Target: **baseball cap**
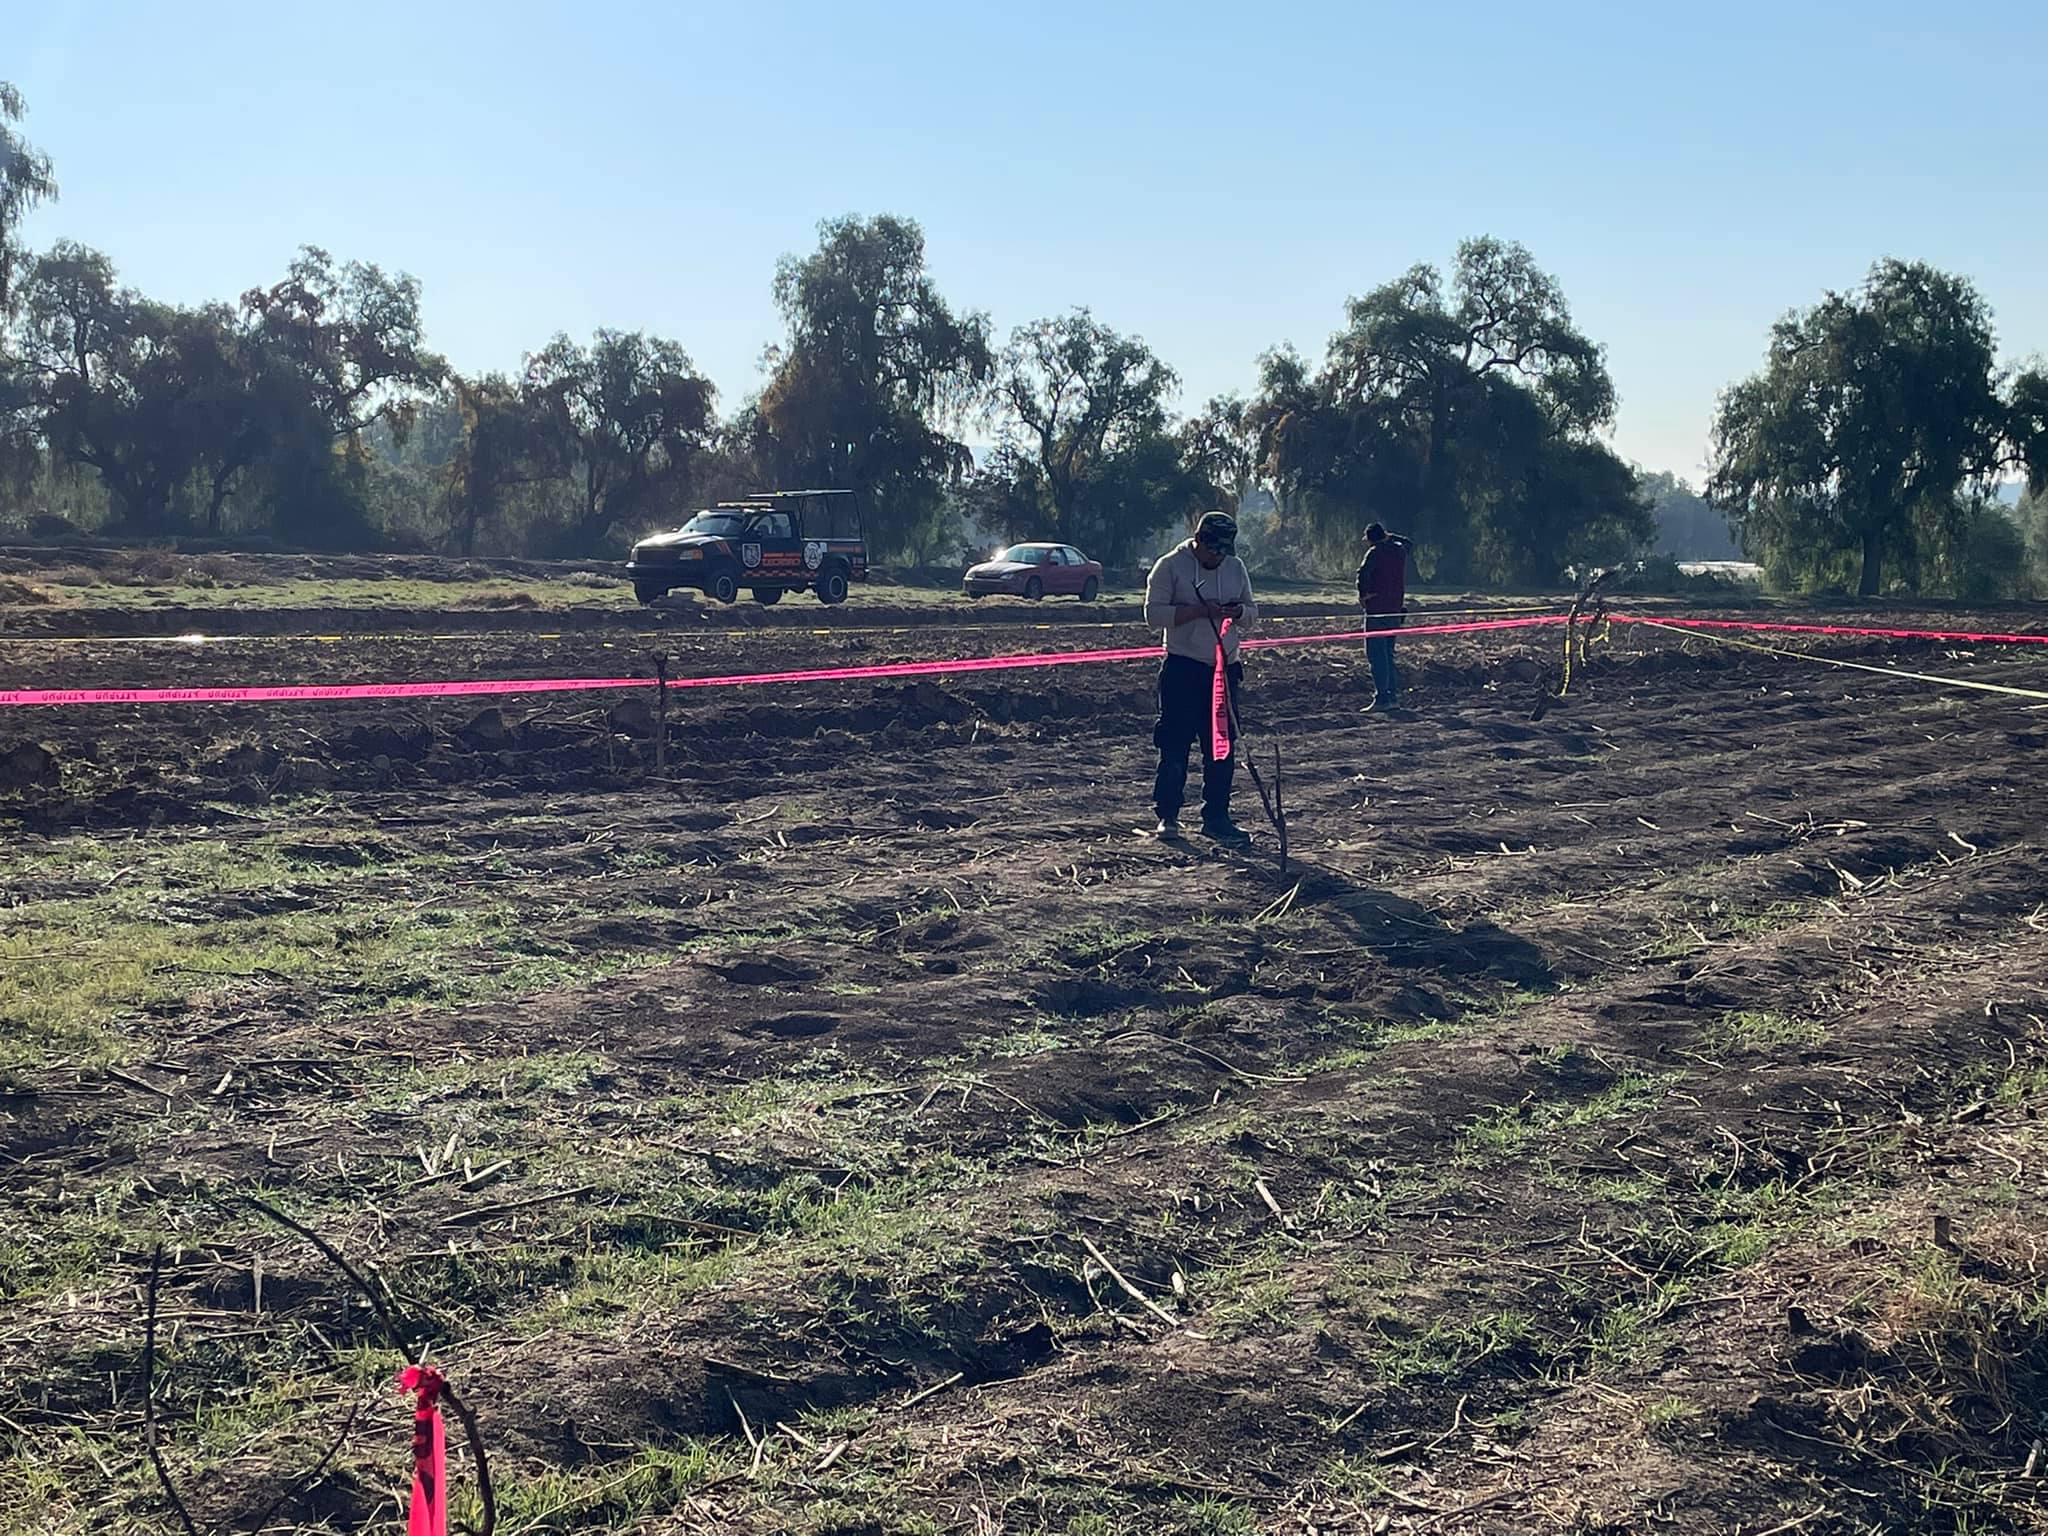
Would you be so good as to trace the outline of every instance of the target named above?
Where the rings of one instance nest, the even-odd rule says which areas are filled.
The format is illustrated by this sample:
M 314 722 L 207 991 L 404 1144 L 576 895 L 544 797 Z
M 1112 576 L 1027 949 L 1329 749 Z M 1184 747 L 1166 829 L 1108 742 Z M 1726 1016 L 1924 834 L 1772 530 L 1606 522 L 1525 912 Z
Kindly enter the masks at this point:
M 1194 535 L 1196 542 L 1227 555 L 1233 553 L 1238 530 L 1234 518 L 1222 511 L 1210 511 L 1202 515 L 1196 526 Z

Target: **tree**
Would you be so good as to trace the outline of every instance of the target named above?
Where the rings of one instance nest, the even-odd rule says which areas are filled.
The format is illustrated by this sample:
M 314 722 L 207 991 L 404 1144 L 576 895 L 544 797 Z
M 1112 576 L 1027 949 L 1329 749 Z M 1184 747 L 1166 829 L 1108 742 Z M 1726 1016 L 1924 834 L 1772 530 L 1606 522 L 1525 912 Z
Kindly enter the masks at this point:
M 1417 540 L 1426 570 L 1450 580 L 1548 581 L 1568 564 L 1616 557 L 1649 537 L 1649 523 L 1629 472 L 1596 437 L 1612 420 L 1616 396 L 1599 347 L 1577 330 L 1560 287 L 1520 245 L 1486 236 L 1461 243 L 1448 289 L 1438 269 L 1423 264 L 1347 304 L 1346 326 L 1331 338 L 1324 366 L 1313 375 L 1292 351 L 1273 352 L 1261 361 L 1262 388 L 1250 412 L 1275 490 L 1326 550 L 1354 545 L 1364 522 L 1379 520 L 1402 527 Z M 1562 486 L 1599 499 L 1577 507 L 1560 498 Z
M 1887 572 L 1917 590 L 1923 558 L 1940 555 L 1966 532 L 1969 491 L 1994 475 L 2011 413 L 1995 391 L 1993 337 L 1988 309 L 1970 282 L 1920 263 L 1880 262 L 1858 290 L 1828 293 L 1815 308 L 1790 315 L 1774 326 L 1763 371 L 1722 393 L 1715 424 L 1710 496 L 1740 529 L 1744 546 L 1782 578 L 1807 586 L 1825 583 L 1852 563 L 1859 567 L 1858 593 L 1876 595 Z
M 532 418 L 580 482 L 580 514 L 562 540 L 565 551 L 589 554 L 607 545 L 622 522 L 687 495 L 696 455 L 708 445 L 714 424 L 714 386 L 698 373 L 679 344 L 637 332 L 599 330 L 586 348 L 561 335 L 529 361 L 524 390 L 535 413 Z
M 508 496 L 518 490 L 560 479 L 570 470 L 568 434 L 554 430 L 547 406 L 534 390 L 524 389 L 501 374 L 486 374 L 475 379 L 453 378 L 452 386 L 460 436 L 445 473 L 443 506 L 447 525 L 460 554 L 474 555 L 480 530 L 502 518 Z
M 33 430 L 31 380 L 20 359 L 15 356 L 6 332 L 18 313 L 18 276 L 27 257 L 17 238 L 20 222 L 38 205 L 57 196 L 51 161 L 19 136 L 13 126 L 25 116 L 25 103 L 15 86 L 0 80 L 0 479 L 21 492 L 35 475 L 41 456 Z
M 2014 519 L 2021 531 L 2031 580 L 2036 589 L 2048 589 L 2048 487 L 2030 490 L 2023 496 L 2015 510 Z
M 1650 505 L 1658 551 L 1677 560 L 1739 560 L 1742 553 L 1729 528 L 1726 518 L 1686 480 L 1664 471 L 1640 471 L 1640 488 Z
M 223 533 L 225 507 L 246 474 L 274 453 L 295 410 L 295 393 L 288 378 L 280 379 L 263 347 L 224 305 L 212 305 L 191 313 L 181 381 L 184 396 L 177 410 L 205 499 L 203 526 L 210 536 Z
M 0 322 L 11 318 L 15 312 L 16 277 L 24 264 L 25 253 L 18 243 L 18 228 L 25 216 L 40 204 L 58 196 L 51 159 L 20 137 L 13 127 L 25 117 L 26 105 L 17 88 L 0 80 Z
M 852 490 L 873 546 L 884 552 L 908 548 L 943 510 L 945 488 L 970 472 L 973 458 L 958 430 L 987 382 L 992 364 L 985 315 L 952 312 L 926 271 L 924 237 L 916 222 L 885 215 L 868 220 L 851 216 L 821 223 L 819 248 L 808 257 L 783 257 L 775 273 L 774 296 L 789 326 L 786 341 L 766 355 L 771 378 L 757 404 L 759 457 L 786 483 Z
M 418 280 L 406 275 L 388 276 L 377 265 L 352 261 L 337 269 L 327 251 L 304 246 L 281 283 L 243 294 L 242 307 L 259 336 L 300 374 L 307 396 L 337 438 L 356 438 L 380 421 L 402 435 L 417 408 L 420 392 L 437 387 L 448 374 L 444 360 L 425 349 Z
M 323 253 L 306 252 L 284 284 L 246 296 L 239 312 L 222 305 L 181 308 L 154 303 L 119 285 L 112 265 L 102 254 L 62 241 L 35 263 L 23 288 L 23 355 L 29 419 L 57 456 L 96 468 L 117 504 L 119 525 L 148 536 L 185 531 L 202 516 L 206 532 L 221 533 L 228 502 L 251 475 L 260 476 L 270 522 L 316 544 L 357 542 L 368 534 L 354 482 L 366 457 L 363 435 L 372 425 L 401 435 L 416 405 L 411 391 L 439 377 L 443 365 L 419 345 L 417 286 L 354 263 L 337 275 Z
M 183 359 L 195 340 L 179 313 L 117 286 L 115 270 L 104 254 L 62 241 L 35 263 L 23 288 L 22 358 L 39 432 L 60 456 L 95 468 L 118 504 L 121 522 L 144 534 L 169 531 L 175 498 L 197 465 L 195 442 L 182 408 L 185 397 Z
M 1208 490 L 1203 472 L 1189 472 L 1168 422 L 1166 404 L 1178 378 L 1140 339 L 1116 333 L 1083 309 L 1016 328 L 1001 360 L 989 413 L 1006 449 L 990 466 L 1007 484 L 982 486 L 981 505 L 1007 508 L 1011 532 L 1081 545 L 1109 564 L 1129 556 L 1145 536 L 1184 515 Z
M 1235 509 L 1260 483 L 1260 457 L 1257 425 L 1247 402 L 1237 394 L 1213 397 L 1199 413 L 1186 419 L 1179 428 L 1183 465 L 1206 490 L 1205 500 L 1216 506 Z
M 2029 491 L 2036 500 L 2048 493 L 2048 368 L 2034 367 L 2018 373 L 2011 385 L 2007 436 L 2012 448 L 2011 466 L 2024 469 Z

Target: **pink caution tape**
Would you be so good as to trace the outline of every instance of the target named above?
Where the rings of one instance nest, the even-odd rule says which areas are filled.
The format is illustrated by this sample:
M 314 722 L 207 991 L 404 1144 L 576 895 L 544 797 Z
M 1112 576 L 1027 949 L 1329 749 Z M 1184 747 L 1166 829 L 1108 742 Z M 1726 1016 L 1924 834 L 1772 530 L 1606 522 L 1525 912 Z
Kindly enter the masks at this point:
M 651 686 L 647 679 L 616 678 L 608 679 L 528 679 L 394 683 L 111 689 L 27 689 L 0 691 L 0 705 L 159 704 L 370 700 L 520 693 L 583 691 Z
M 429 1366 L 410 1366 L 399 1376 L 398 1389 L 415 1395 L 415 1418 L 412 1444 L 413 1476 L 407 1536 L 447 1536 L 446 1488 L 446 1445 L 445 1422 L 438 1406 L 444 1379 Z
M 1226 617 L 1219 627 L 1212 674 L 1211 719 L 1211 757 L 1217 761 L 1229 760 L 1232 750 L 1232 739 L 1228 692 L 1227 653 L 1225 639 L 1231 631 L 1232 621 Z
M 645 678 L 540 678 L 338 684 L 137 688 L 0 690 L 0 706 L 129 705 L 347 701 L 599 691 L 652 686 Z M 1154 659 L 1160 654 L 1155 646 L 677 678 L 668 681 L 673 689 L 873 680 Z M 1704 630 L 1732 630 L 1983 644 L 2048 644 L 2048 634 L 2018 634 L 1736 620 L 1660 618 L 1615 613 L 1612 621 Z M 1407 627 L 1397 633 L 1402 640 L 1566 624 L 1566 615 L 1551 614 Z M 1261 649 L 1358 640 L 1364 630 L 1247 639 L 1242 648 Z
M 2048 644 L 2048 634 L 2012 634 L 1756 621 L 1676 618 L 1640 615 L 1612 614 L 1611 621 L 1619 623 L 1652 623 L 1666 627 L 1708 630 L 1723 630 L 1991 644 Z
M 0 706 L 127 705 L 348 701 L 589 691 L 652 687 L 647 678 L 583 678 L 116 689 L 0 689 Z M 677 689 L 858 681 L 1157 659 L 1161 652 L 1156 644 L 1142 647 L 880 664 L 668 679 L 668 688 Z M 1401 631 L 1402 638 L 1516 629 L 1565 623 L 1563 614 L 1409 628 Z M 1241 642 L 1249 650 L 1358 640 L 1363 630 L 1300 636 L 1266 637 Z

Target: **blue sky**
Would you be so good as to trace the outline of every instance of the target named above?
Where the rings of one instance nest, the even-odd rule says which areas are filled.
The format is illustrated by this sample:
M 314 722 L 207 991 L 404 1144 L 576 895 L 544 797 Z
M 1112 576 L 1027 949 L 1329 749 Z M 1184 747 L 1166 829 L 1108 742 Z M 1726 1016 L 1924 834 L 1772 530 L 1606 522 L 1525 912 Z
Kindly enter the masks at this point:
M 768 289 L 776 257 L 812 246 L 818 219 L 848 212 L 909 214 L 925 226 L 930 264 L 950 300 L 989 312 L 999 330 L 1079 303 L 1150 342 L 1183 376 L 1182 407 L 1252 384 L 1257 353 L 1285 340 L 1318 357 L 1346 299 L 1478 232 L 1520 240 L 1562 281 L 1582 328 L 1606 346 L 1622 402 L 1613 441 L 1628 458 L 1698 479 L 1715 392 L 1759 364 L 1768 323 L 1889 255 L 1929 260 L 1973 278 L 1992 305 L 2008 359 L 2048 350 L 2048 115 L 2028 99 L 2048 50 L 2048 7 L 2031 0 L 1919 4 L 1515 4 L 850 4 L 362 3 L 340 8 L 196 1 L 11 0 L 1 69 L 29 98 L 28 136 L 55 157 L 63 198 L 30 220 L 31 243 L 69 236 L 104 249 L 134 286 L 176 302 L 231 296 L 277 277 L 301 242 L 411 272 L 423 281 L 430 340 L 462 369 L 511 368 L 558 331 L 645 327 L 683 343 L 733 408 L 758 385 L 760 349 L 780 331 Z

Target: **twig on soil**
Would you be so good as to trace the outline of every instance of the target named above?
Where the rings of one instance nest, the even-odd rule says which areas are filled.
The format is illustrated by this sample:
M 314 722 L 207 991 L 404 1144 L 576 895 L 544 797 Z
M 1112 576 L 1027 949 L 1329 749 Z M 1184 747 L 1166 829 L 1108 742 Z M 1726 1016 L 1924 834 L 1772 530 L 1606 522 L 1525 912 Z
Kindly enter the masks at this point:
M 1417 1526 L 1417 1530 L 1427 1529 L 1446 1520 L 1463 1516 L 1493 1506 L 1519 1494 L 1533 1493 L 1555 1479 L 1532 1485 L 1526 1489 L 1507 1487 L 1474 1501 L 1463 1503 L 1457 1508 L 1438 1512 Z
M 460 1187 L 466 1191 L 472 1191 L 483 1186 L 504 1171 L 512 1166 L 512 1160 L 506 1159 L 494 1163 L 483 1169 L 467 1175 L 463 1180 Z
M 1263 1203 L 1275 1218 L 1284 1228 L 1290 1225 L 1288 1217 L 1262 1178 L 1255 1178 L 1253 1187 Z
M 143 1354 L 145 1443 L 154 1469 L 188 1536 L 198 1536 L 197 1529 L 172 1479 L 162 1456 L 158 1441 L 154 1408 L 154 1379 L 156 1340 L 157 1302 L 164 1247 L 159 1242 L 153 1249 L 147 1288 L 145 1334 Z
M 1298 880 L 1289 890 L 1269 904 L 1251 919 L 1252 926 L 1256 926 L 1269 922 L 1276 922 L 1285 917 L 1292 909 L 1301 893 L 1303 882 Z
M 1462 1395 L 1455 1406 L 1452 1426 L 1427 1444 L 1426 1451 L 1433 1451 L 1445 1441 L 1456 1435 L 1462 1426 L 1463 1411 L 1469 1399 L 1469 1395 Z
M 990 1083 L 981 1077 L 962 1079 L 969 1088 L 977 1088 L 994 1093 L 1008 1100 L 1021 1109 L 1056 1126 L 1064 1124 L 1056 1117 L 1000 1087 Z
M 732 1393 L 727 1392 L 728 1400 L 733 1407 L 745 1435 L 753 1451 L 753 1456 L 749 1471 L 750 1476 L 758 1472 L 765 1452 L 765 1441 L 754 1431 L 743 1410 Z
M 701 1360 L 707 1367 L 722 1370 L 731 1374 L 755 1380 L 779 1384 L 790 1384 L 795 1378 L 758 1369 L 719 1356 L 703 1355 Z
M 1617 1253 L 1612 1249 L 1589 1240 L 1585 1224 L 1582 1218 L 1582 1225 L 1577 1244 L 1588 1252 L 1603 1257 L 1619 1267 L 1625 1269 L 1652 1287 L 1658 1283 L 1655 1278 Z
M 1340 1433 L 1347 1428 L 1368 1410 L 1373 1404 L 1373 1399 L 1368 1399 L 1331 1426 L 1331 1432 L 1335 1434 Z
M 761 1237 L 761 1232 L 698 1219 L 650 1213 L 650 1218 L 672 1225 L 684 1227 L 696 1232 L 732 1239 Z M 663 1245 L 667 1247 L 680 1246 L 698 1239 L 684 1238 Z
M 384 1299 L 337 1249 L 319 1234 L 258 1197 L 243 1192 L 227 1198 L 241 1201 L 306 1239 L 362 1293 L 379 1319 L 388 1345 L 401 1354 L 409 1353 Z
M 494 1491 L 483 1439 L 474 1412 L 443 1376 L 441 1395 L 462 1423 L 474 1462 L 481 1513 L 475 1536 L 491 1536 L 495 1529 L 497 1517 Z
M 1148 1298 L 1113 1265 L 1087 1236 L 1079 1234 L 1079 1241 L 1089 1255 L 1126 1294 L 1170 1328 L 1180 1330 L 1186 1325 Z
M 952 1375 L 914 1393 L 897 1406 L 899 1411 L 908 1409 L 932 1397 L 963 1380 L 965 1372 L 956 1372 Z
M 105 1070 L 106 1075 L 113 1080 L 144 1092 L 159 1096 L 168 1103 L 174 1100 L 176 1095 L 116 1067 L 108 1066 Z
M 776 1431 L 786 1435 L 794 1442 L 807 1450 L 818 1452 L 823 1449 L 817 1443 L 784 1421 L 778 1420 L 775 1424 Z
M 351 1436 L 365 1406 L 364 1401 L 358 1401 L 325 1453 L 305 1475 L 279 1493 L 255 1518 L 246 1523 L 251 1533 L 260 1533 L 265 1529 L 271 1516 L 288 1500 L 310 1491 Z
M 813 1469 L 813 1475 L 828 1470 L 839 1461 L 852 1443 L 851 1438 L 842 1438 L 830 1447 Z
M 1829 1513 L 1827 1506 L 1822 1505 L 1804 1515 L 1785 1521 L 1756 1533 L 1755 1536 L 1782 1536 L 1786 1533 L 1796 1530 Z
M 1180 1117 L 1186 1113 L 1185 1108 L 1179 1105 L 1171 1105 L 1165 1110 L 1156 1115 L 1128 1126 L 1120 1127 L 1107 1133 L 1111 1137 L 1125 1136 L 1149 1129 L 1168 1120 Z
M 1242 1081 L 1258 1083 L 1298 1083 L 1307 1081 L 1307 1077 L 1297 1076 L 1257 1074 L 1240 1068 L 1201 1047 L 1154 1030 L 1138 1029 L 1107 1038 L 1101 1043 L 1108 1045 L 1139 1036 L 1147 1036 L 1165 1041 L 1204 1059 Z
M 882 1096 L 907 1096 L 913 1089 L 909 1086 L 861 1089 L 838 1095 L 822 1101 L 825 1105 L 832 1106 L 864 1098 Z
M 581 1186 L 575 1188 L 477 1208 L 455 1213 L 442 1219 L 442 1226 L 467 1225 L 538 1206 L 576 1198 L 594 1191 L 595 1186 Z

